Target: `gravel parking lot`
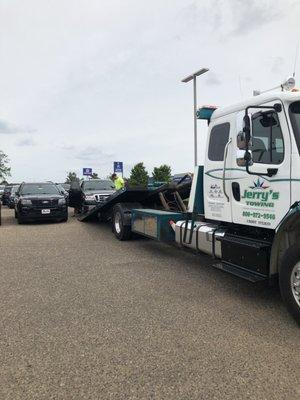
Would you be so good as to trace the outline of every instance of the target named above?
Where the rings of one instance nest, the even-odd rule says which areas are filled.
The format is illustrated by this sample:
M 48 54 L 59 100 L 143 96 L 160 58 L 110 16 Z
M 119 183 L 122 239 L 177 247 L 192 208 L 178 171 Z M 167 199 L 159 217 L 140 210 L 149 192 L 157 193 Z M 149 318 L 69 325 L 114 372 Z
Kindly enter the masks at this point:
M 119 242 L 113 238 L 109 225 L 80 223 L 70 216 L 69 222 L 17 225 L 12 211 L 3 208 L 3 224 L 0 228 L 0 277 L 1 281 L 0 300 L 0 399 L 7 399 L 186 399 L 300 399 L 300 329 L 286 311 L 281 301 L 278 289 L 252 285 L 208 266 L 209 260 L 165 245 L 146 240 Z

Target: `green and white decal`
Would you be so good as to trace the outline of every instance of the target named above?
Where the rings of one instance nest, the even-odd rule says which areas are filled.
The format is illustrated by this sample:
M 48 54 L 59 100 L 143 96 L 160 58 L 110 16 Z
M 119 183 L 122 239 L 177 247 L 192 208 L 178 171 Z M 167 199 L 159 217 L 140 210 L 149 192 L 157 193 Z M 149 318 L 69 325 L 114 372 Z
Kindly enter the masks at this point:
M 257 224 L 269 226 L 276 218 L 275 211 L 275 206 L 276 202 L 280 199 L 280 193 L 270 188 L 261 178 L 257 178 L 257 180 L 253 182 L 253 186 L 251 186 L 247 189 L 245 189 L 241 197 L 241 201 L 243 201 L 245 205 L 242 217 L 246 218 L 247 223 L 253 224 L 253 221 L 257 221 Z M 259 222 L 263 222 L 260 224 Z

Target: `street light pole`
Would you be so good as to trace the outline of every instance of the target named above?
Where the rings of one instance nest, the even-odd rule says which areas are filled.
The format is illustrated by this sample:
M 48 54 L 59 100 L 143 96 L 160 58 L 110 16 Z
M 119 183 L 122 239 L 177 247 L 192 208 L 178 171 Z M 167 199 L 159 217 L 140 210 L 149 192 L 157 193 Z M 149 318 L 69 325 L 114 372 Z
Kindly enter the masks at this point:
M 196 76 L 194 76 L 193 79 L 193 88 L 194 106 L 194 116 L 193 114 L 194 120 L 194 165 L 196 166 L 198 165 L 197 158 L 198 149 L 197 140 L 197 114 L 196 116 L 197 110 L 197 93 Z
M 209 69 L 207 68 L 203 68 L 198 71 L 190 75 L 183 79 L 182 78 L 182 82 L 186 83 L 192 80 L 193 80 L 193 93 L 194 103 L 193 108 L 194 128 L 194 164 L 196 167 L 198 163 L 197 158 L 198 151 L 197 146 L 197 114 L 196 116 L 197 110 L 197 86 L 196 82 L 197 76 L 201 75 L 209 71 Z

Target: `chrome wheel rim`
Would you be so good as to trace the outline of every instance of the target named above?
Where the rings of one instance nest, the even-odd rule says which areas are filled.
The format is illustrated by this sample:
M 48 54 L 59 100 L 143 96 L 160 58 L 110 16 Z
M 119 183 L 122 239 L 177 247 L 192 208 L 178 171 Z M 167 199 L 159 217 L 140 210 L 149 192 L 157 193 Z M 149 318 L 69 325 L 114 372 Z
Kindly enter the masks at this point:
M 291 287 L 294 298 L 298 306 L 300 307 L 300 262 L 298 262 L 294 267 L 291 274 Z
M 115 229 L 116 233 L 119 234 L 120 234 L 121 230 L 122 222 L 122 220 L 120 212 L 117 212 L 115 215 L 114 221 Z

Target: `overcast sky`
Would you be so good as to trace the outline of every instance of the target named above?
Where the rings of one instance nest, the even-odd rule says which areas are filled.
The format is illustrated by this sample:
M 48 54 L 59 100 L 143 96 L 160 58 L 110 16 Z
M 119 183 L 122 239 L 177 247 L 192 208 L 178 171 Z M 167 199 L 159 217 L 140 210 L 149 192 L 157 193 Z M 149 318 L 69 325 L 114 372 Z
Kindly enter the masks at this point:
M 75 171 L 81 176 L 82 167 L 91 167 L 104 178 L 111 170 L 113 161 L 124 161 L 126 176 L 135 162 L 144 161 L 149 171 L 163 163 L 170 164 L 174 173 L 193 170 L 192 85 L 179 82 L 183 77 L 203 66 L 210 68 L 210 72 L 198 80 L 198 104 L 227 105 L 250 96 L 253 90 L 272 87 L 293 73 L 297 42 L 300 37 L 300 0 L 196 0 L 0 0 L 0 148 L 11 158 L 12 181 L 33 180 L 46 180 L 63 181 L 68 171 Z M 201 123 L 199 135 L 199 155 L 201 160 L 206 136 L 206 127 Z M 296 71 L 300 81 L 300 54 Z

